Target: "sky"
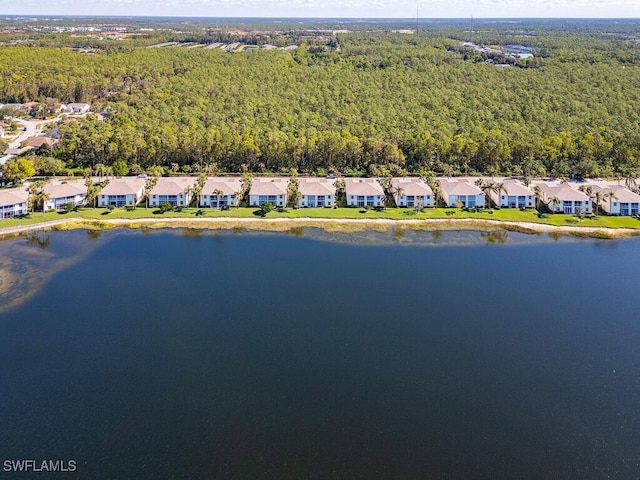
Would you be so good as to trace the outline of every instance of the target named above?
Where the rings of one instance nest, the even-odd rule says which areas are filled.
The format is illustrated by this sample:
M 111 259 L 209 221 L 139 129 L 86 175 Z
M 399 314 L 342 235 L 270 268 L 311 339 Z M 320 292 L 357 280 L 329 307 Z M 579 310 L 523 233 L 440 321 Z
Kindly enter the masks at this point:
M 640 18 L 640 0 L 399 0 L 0 0 L 0 15 L 101 15 L 239 17 L 305 17 L 326 18 L 331 17 L 354 18 L 415 18 L 418 9 L 420 18 L 512 18 L 520 17 Z

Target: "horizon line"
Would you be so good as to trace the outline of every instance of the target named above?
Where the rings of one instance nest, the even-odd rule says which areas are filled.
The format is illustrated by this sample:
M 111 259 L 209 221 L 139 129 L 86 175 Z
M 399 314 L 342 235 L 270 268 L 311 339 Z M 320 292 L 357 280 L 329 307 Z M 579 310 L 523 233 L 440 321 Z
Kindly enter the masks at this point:
M 238 19 L 281 20 L 406 20 L 415 22 L 417 17 L 377 17 L 357 16 L 353 17 L 345 16 L 312 17 L 306 16 L 216 16 L 194 15 L 115 15 L 93 14 L 34 14 L 24 13 L 22 14 L 0 14 L 0 20 L 12 18 L 41 18 L 46 19 L 54 17 L 68 18 L 72 19 L 101 18 L 134 19 L 142 18 L 173 19 L 215 19 L 234 20 Z M 518 21 L 525 20 L 587 20 L 640 21 L 640 17 L 574 17 L 570 16 L 554 17 L 536 16 L 520 17 L 506 16 L 488 17 L 473 15 L 468 16 L 444 17 L 420 17 L 420 20 L 467 20 L 472 17 L 476 20 Z

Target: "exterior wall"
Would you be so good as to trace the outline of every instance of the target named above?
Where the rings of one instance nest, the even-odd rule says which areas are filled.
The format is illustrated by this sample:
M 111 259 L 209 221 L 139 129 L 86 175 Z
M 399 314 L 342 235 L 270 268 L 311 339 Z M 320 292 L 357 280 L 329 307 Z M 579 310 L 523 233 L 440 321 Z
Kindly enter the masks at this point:
M 327 194 L 329 195 L 302 195 L 298 202 L 298 206 L 301 207 L 319 208 L 324 207 L 333 207 L 335 200 L 335 195 Z
M 181 206 L 183 207 L 188 205 L 189 201 L 188 197 L 183 194 L 175 195 L 168 195 L 154 194 L 150 195 L 149 206 L 157 207 L 161 204 L 167 201 L 174 207 Z
M 520 195 L 516 196 L 508 195 L 500 195 L 499 201 L 498 203 L 500 207 L 505 208 L 534 208 L 535 206 L 536 199 L 535 195 Z
M 476 207 L 483 208 L 485 205 L 485 201 L 484 194 L 472 195 L 448 195 L 444 192 L 443 196 L 448 207 L 456 207 L 459 199 L 465 207 L 473 208 Z
M 110 205 L 119 206 L 127 206 L 131 205 L 133 206 L 137 205 L 138 201 L 138 197 L 134 194 L 120 195 L 104 195 L 100 194 L 98 204 L 101 207 L 106 207 Z
M 560 203 L 556 204 L 552 202 L 549 205 L 554 213 L 576 214 L 578 210 L 577 209 L 581 208 L 583 213 L 592 213 L 592 203 L 590 200 L 584 201 L 567 201 L 560 199 Z
M 199 205 L 202 207 L 207 207 L 218 208 L 216 195 L 201 195 Z M 220 196 L 220 202 L 224 207 L 224 205 L 231 206 L 236 206 L 236 199 L 235 195 L 231 194 L 232 195 L 224 195 Z
M 409 207 L 413 208 L 421 200 L 423 207 L 433 207 L 433 195 L 419 195 L 413 196 L 404 194 L 399 196 L 394 197 L 397 207 Z
M 347 195 L 347 205 L 351 207 L 360 207 L 367 206 L 374 207 L 383 206 L 384 199 L 382 195 L 371 195 L 367 196 L 357 195 Z
M 287 195 L 283 194 L 276 195 L 250 195 L 250 206 L 254 206 L 258 207 L 262 205 L 262 203 L 271 202 L 275 207 L 282 206 L 286 206 L 287 200 Z
M 44 207 L 44 211 L 53 210 L 64 210 L 67 204 L 71 203 L 75 206 L 80 206 L 84 204 L 86 200 L 86 195 L 78 194 L 79 195 L 64 197 L 59 197 L 51 198 L 45 202 Z
M 0 205 L 0 220 L 6 218 L 11 218 L 15 216 L 27 214 L 28 212 L 28 207 L 27 202 L 22 202 L 17 204 L 9 205 L 3 205 L 5 206 Z
M 602 209 L 611 215 L 632 216 L 638 216 L 640 213 L 640 202 L 621 202 L 615 199 L 611 201 L 611 208 L 609 208 L 609 199 L 606 197 L 602 204 Z

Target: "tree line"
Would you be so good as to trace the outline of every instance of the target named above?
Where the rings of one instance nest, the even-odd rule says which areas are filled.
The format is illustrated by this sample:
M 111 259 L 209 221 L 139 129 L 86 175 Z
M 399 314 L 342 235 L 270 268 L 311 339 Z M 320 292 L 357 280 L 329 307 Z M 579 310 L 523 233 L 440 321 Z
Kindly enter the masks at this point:
M 67 168 L 78 169 L 123 161 L 132 172 L 158 167 L 186 171 L 213 166 L 224 172 L 287 172 L 294 168 L 302 174 L 338 172 L 346 175 L 459 174 L 483 173 L 583 177 L 625 175 L 640 168 L 640 59 L 627 42 L 592 32 L 550 32 L 522 40 L 540 59 L 534 68 L 498 68 L 459 47 L 464 31 L 401 35 L 382 32 L 337 34 L 334 38 L 336 48 L 316 52 L 302 44 L 295 52 L 261 51 L 234 54 L 213 50 L 175 48 L 151 49 L 141 46 L 84 55 L 65 47 L 0 47 L 0 102 L 59 102 L 86 101 L 105 117 L 66 122 L 59 126 L 60 146 L 39 153 L 63 161 Z M 507 44 L 516 42 L 519 36 L 492 31 L 474 41 Z

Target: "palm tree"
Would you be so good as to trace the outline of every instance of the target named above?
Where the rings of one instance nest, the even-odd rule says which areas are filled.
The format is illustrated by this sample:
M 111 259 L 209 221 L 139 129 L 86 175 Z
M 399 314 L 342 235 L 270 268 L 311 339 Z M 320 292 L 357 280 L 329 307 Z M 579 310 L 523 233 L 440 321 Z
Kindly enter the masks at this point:
M 207 175 L 204 171 L 198 175 L 198 176 L 194 185 L 193 185 L 191 193 L 193 194 L 193 198 L 196 202 L 196 208 L 198 205 L 198 199 L 201 195 L 207 180 Z
M 604 195 L 609 198 L 609 212 L 611 215 L 612 209 L 612 200 L 617 198 L 614 191 L 610 191 Z
M 145 181 L 144 190 L 144 195 L 146 198 L 146 206 L 148 209 L 149 205 L 149 199 L 150 193 L 156 185 L 158 181 L 158 177 L 150 177 Z
M 452 165 L 446 164 L 443 168 L 443 173 L 444 173 L 446 177 L 452 177 L 455 170 L 454 169 Z
M 425 179 L 427 184 L 431 189 L 433 193 L 434 199 L 433 204 L 433 208 L 436 208 L 438 205 L 438 201 L 441 196 L 442 192 L 440 185 L 437 180 L 434 176 L 430 176 Z
M 637 187 L 637 174 L 633 169 L 629 169 L 625 174 L 625 187 L 630 190 L 635 190 L 633 189 Z
M 539 185 L 535 185 L 533 189 L 534 193 L 536 197 L 536 208 L 539 212 L 540 210 L 540 203 L 547 204 L 548 204 L 548 201 L 547 201 L 545 192 L 543 191 Z
M 42 212 L 44 216 L 45 210 L 45 205 L 46 201 L 50 198 L 50 194 L 44 190 L 44 186 L 46 185 L 46 181 L 42 180 L 36 180 L 29 186 L 28 190 L 30 194 L 30 198 L 32 205 L 32 211 L 35 212 L 36 207 L 42 205 Z
M 505 186 L 503 182 L 495 182 L 493 186 L 493 191 L 496 193 L 498 201 L 495 206 L 499 206 L 500 202 L 500 197 L 501 193 L 503 193 L 508 194 L 508 193 Z
M 396 205 L 397 206 L 399 206 L 400 197 L 403 195 L 404 191 L 404 189 L 399 185 L 393 189 L 393 195 L 397 198 Z
M 600 203 L 603 200 L 604 196 L 601 191 L 596 191 L 593 196 L 595 200 L 596 212 L 596 216 L 598 216 L 598 211 Z
M 550 203 L 554 205 L 553 206 L 551 209 L 554 214 L 556 211 L 556 207 L 559 207 L 561 201 L 559 197 L 555 196 L 554 197 L 550 199 Z
M 100 163 L 99 163 L 94 166 L 95 173 L 98 177 L 98 181 L 100 184 L 102 180 L 102 176 L 105 175 L 106 169 L 107 168 L 104 164 Z
M 480 178 L 476 180 L 475 185 L 479 187 L 483 192 L 485 196 L 488 208 L 491 208 L 491 195 L 490 197 L 491 192 L 495 190 L 495 182 L 486 181 Z
M 219 189 L 216 189 L 212 192 L 215 197 L 216 197 L 216 201 L 218 209 L 221 209 L 221 198 L 223 195 L 223 191 Z

